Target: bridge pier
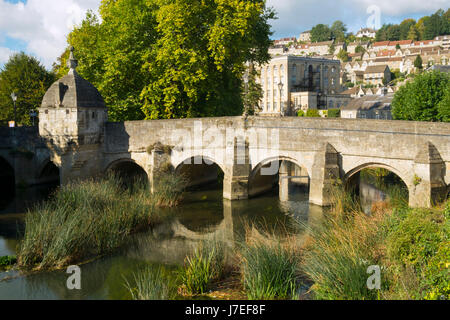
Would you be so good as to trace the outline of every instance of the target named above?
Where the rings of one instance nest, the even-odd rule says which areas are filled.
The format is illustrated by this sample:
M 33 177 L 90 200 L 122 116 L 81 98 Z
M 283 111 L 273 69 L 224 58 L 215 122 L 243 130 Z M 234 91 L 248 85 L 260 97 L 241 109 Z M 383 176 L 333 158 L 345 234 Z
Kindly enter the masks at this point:
M 287 161 L 282 161 L 280 166 L 279 175 L 279 197 L 280 201 L 289 201 L 289 197 L 292 185 L 292 182 L 290 177 L 292 176 L 292 163 Z
M 415 159 L 414 169 L 415 173 L 409 193 L 409 203 L 411 207 L 420 208 L 429 208 L 441 201 L 442 201 L 446 194 L 445 171 L 445 163 L 437 149 L 431 142 L 427 142 L 420 150 Z
M 338 154 L 335 148 L 328 143 L 327 143 L 323 149 L 316 154 L 313 164 L 310 191 L 310 202 L 320 206 L 329 206 L 332 202 L 332 197 L 331 190 L 333 185 L 340 176 L 340 173 L 338 161 Z
M 232 164 L 225 173 L 223 184 L 223 198 L 229 200 L 243 200 L 249 198 L 249 178 L 251 170 L 250 171 L 249 150 L 248 141 L 244 141 L 241 137 L 234 139 L 234 144 L 232 150 Z

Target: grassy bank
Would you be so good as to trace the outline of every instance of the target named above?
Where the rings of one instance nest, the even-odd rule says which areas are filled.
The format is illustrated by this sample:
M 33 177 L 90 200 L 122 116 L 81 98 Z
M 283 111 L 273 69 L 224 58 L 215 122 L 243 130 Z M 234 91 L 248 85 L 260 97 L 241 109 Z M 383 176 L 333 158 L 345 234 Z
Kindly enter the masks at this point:
M 450 279 L 449 275 L 450 259 L 450 202 L 431 209 L 410 209 L 404 198 L 395 198 L 402 192 L 393 192 L 388 201 L 374 205 L 370 216 L 363 213 L 354 205 L 349 205 L 351 197 L 340 189 L 336 189 L 334 203 L 331 211 L 321 224 L 311 227 L 309 231 L 309 244 L 305 249 L 301 259 L 302 272 L 313 281 L 312 292 L 315 299 L 356 299 L 360 300 L 383 299 L 450 299 Z M 367 271 L 369 266 L 379 266 L 381 273 L 381 288 L 377 290 L 368 290 L 367 281 L 370 275 Z
M 51 200 L 41 204 L 31 211 L 27 213 L 25 233 L 18 252 L 18 265 L 23 268 L 47 269 L 60 268 L 70 264 L 81 262 L 91 257 L 109 253 L 125 243 L 129 234 L 148 228 L 160 222 L 163 217 L 157 209 L 158 205 L 173 205 L 167 202 L 168 196 L 163 192 L 151 195 L 147 184 L 137 181 L 131 188 L 125 189 L 120 179 L 114 176 L 110 176 L 104 179 L 92 180 L 69 184 L 59 189 Z M 171 178 L 171 186 L 166 181 L 165 190 L 172 188 L 180 191 L 179 180 Z

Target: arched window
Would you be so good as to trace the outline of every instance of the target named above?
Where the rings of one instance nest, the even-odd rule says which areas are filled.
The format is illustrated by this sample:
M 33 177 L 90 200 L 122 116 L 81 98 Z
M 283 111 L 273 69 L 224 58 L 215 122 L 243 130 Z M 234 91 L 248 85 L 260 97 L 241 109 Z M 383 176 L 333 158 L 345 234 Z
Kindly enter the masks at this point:
M 295 63 L 292 67 L 291 81 L 292 85 L 295 85 L 297 80 L 297 67 Z

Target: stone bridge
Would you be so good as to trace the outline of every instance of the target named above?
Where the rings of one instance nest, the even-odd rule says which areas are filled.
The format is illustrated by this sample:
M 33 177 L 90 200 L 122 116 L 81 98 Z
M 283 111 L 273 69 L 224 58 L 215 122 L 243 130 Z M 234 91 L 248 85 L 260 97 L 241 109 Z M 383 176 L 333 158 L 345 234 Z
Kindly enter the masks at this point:
M 283 174 L 286 181 L 296 176 L 289 168 L 290 164 L 300 169 L 301 177 L 307 177 L 310 184 L 310 202 L 320 205 L 329 205 L 329 188 L 337 177 L 345 182 L 364 168 L 377 167 L 388 169 L 402 179 L 409 191 L 411 207 L 429 207 L 439 197 L 445 195 L 450 181 L 450 124 L 394 121 L 336 119 L 292 118 L 231 117 L 176 120 L 144 121 L 105 124 L 104 140 L 98 160 L 98 171 L 103 172 L 126 163 L 133 163 L 146 172 L 151 182 L 161 169 L 169 165 L 177 170 L 184 166 L 198 166 L 205 174 L 207 165 L 216 164 L 224 173 L 224 198 L 232 200 L 247 199 L 252 192 L 252 179 L 257 174 L 270 176 L 279 175 L 281 189 L 289 187 L 289 183 L 282 184 Z M 70 173 L 66 179 L 63 171 L 63 180 L 74 178 Z
M 446 196 L 450 182 L 450 123 L 438 123 L 348 119 L 336 119 L 281 117 L 276 118 L 258 117 L 233 117 L 110 123 L 107 119 L 107 110 L 103 98 L 94 86 L 76 73 L 77 62 L 72 51 L 69 58 L 70 73 L 53 84 L 44 96 L 39 112 L 39 135 L 32 136 L 33 143 L 25 143 L 31 134 L 0 140 L 0 148 L 13 141 L 15 145 L 3 148 L 9 154 L 13 148 L 16 158 L 0 153 L 0 160 L 12 166 L 15 176 L 36 183 L 45 176 L 54 176 L 54 165 L 59 169 L 59 179 L 62 184 L 78 179 L 84 179 L 113 170 L 128 175 L 142 175 L 148 179 L 153 191 L 160 173 L 171 168 L 177 172 L 187 174 L 192 185 L 208 182 L 223 174 L 223 195 L 225 199 L 234 200 L 245 199 L 263 192 L 279 183 L 281 199 L 287 197 L 291 187 L 299 185 L 309 185 L 309 201 L 318 205 L 330 205 L 330 187 L 339 179 L 347 183 L 364 168 L 375 167 L 384 168 L 396 174 L 405 184 L 409 191 L 409 202 L 412 207 L 429 207 L 440 198 Z M 32 163 L 17 158 L 17 146 L 28 147 L 36 156 Z

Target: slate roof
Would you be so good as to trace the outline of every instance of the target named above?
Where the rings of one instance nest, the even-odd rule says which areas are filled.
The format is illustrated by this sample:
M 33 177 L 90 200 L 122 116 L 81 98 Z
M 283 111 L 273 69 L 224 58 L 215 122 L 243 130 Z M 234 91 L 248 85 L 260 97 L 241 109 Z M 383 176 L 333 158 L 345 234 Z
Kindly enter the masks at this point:
M 347 105 L 342 107 L 342 110 L 362 110 L 381 109 L 379 110 L 386 109 L 390 109 L 391 105 L 394 94 L 390 93 L 383 96 L 379 95 L 373 95 L 365 96 L 351 100 Z

